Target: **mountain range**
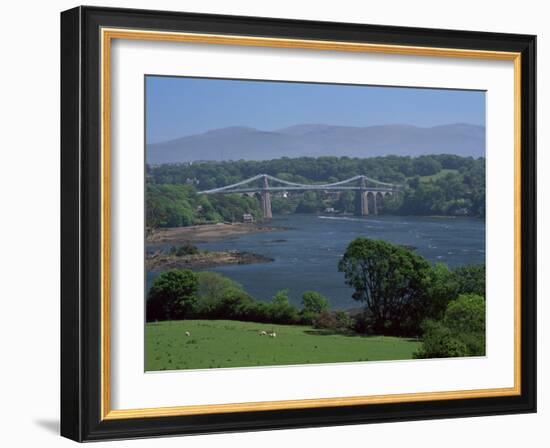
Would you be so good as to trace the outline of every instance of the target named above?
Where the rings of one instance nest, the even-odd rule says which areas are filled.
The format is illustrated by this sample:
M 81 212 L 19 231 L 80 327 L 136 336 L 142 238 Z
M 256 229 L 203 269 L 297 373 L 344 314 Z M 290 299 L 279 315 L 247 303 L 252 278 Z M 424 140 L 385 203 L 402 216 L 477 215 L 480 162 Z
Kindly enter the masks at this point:
M 147 164 L 177 163 L 197 161 L 246 160 L 266 160 L 283 157 L 308 157 L 331 156 L 367 157 L 391 155 L 412 156 L 447 153 L 475 157 L 485 156 L 485 126 L 456 123 L 431 127 L 421 127 L 402 124 L 398 124 L 357 127 L 320 124 L 300 124 L 272 131 L 265 131 L 249 127 L 228 127 L 157 143 L 147 144 Z

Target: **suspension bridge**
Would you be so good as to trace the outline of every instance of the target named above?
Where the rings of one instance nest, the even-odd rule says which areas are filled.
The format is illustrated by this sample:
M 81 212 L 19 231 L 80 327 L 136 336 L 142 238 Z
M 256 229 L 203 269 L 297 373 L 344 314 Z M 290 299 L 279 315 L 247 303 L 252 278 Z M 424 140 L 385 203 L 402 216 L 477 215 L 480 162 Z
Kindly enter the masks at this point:
M 364 175 L 359 175 L 337 182 L 321 184 L 304 184 L 288 181 L 266 174 L 260 174 L 241 181 L 228 185 L 199 192 L 199 194 L 211 195 L 216 194 L 259 194 L 261 199 L 263 217 L 267 219 L 272 218 L 271 194 L 279 192 L 284 194 L 295 191 L 355 191 L 355 213 L 362 216 L 366 216 L 372 213 L 376 215 L 383 205 L 384 198 L 398 193 L 401 189 L 400 185 L 383 182 L 370 178 Z

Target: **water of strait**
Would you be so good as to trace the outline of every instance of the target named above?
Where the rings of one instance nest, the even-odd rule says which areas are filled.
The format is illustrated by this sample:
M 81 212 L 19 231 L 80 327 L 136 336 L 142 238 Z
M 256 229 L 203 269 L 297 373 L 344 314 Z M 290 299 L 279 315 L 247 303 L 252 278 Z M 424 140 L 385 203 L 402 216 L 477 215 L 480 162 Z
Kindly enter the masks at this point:
M 352 289 L 345 285 L 343 273 L 338 272 L 337 265 L 347 246 L 354 238 L 361 237 L 384 240 L 392 243 L 410 246 L 433 263 L 442 262 L 451 267 L 472 263 L 485 263 L 485 220 L 474 218 L 376 216 L 363 217 L 303 215 L 295 214 L 274 217 L 271 224 L 283 228 L 275 231 L 250 234 L 199 245 L 200 249 L 249 251 L 272 258 L 274 262 L 243 265 L 230 265 L 210 269 L 231 278 L 242 285 L 246 291 L 257 299 L 268 300 L 279 290 L 287 288 L 292 302 L 299 305 L 302 292 L 310 290 L 317 291 L 328 297 L 333 308 L 349 308 L 359 306 L 351 297 Z

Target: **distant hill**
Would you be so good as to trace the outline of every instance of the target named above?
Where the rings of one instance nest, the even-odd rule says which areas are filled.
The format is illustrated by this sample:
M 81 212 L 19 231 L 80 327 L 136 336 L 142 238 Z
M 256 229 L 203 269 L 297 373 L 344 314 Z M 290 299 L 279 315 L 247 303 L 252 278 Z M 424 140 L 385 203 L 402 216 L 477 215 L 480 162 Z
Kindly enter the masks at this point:
M 390 155 L 406 155 L 413 156 L 446 153 L 476 157 L 485 156 L 485 127 L 471 124 L 451 124 L 432 127 L 420 127 L 400 124 L 359 127 L 340 126 L 317 124 L 301 124 L 273 131 L 264 131 L 248 127 L 231 127 L 212 130 L 204 133 L 182 137 L 174 140 L 147 145 L 147 163 L 154 164 L 212 160 L 265 160 L 282 157 L 323 156 L 335 156 L 368 157 Z

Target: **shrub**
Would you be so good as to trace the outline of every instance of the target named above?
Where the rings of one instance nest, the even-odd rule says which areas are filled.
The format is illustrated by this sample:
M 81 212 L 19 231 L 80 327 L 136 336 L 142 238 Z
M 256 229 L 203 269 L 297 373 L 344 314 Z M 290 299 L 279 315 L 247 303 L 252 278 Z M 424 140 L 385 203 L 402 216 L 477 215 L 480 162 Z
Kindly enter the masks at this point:
M 218 273 L 205 271 L 196 273 L 198 280 L 198 295 L 200 299 L 221 300 L 228 292 L 239 291 L 243 291 L 242 286 L 236 282 Z
M 188 313 L 192 311 L 196 303 L 196 295 L 198 284 L 196 275 L 191 270 L 185 270 L 173 269 L 162 273 L 154 281 L 149 291 L 147 303 L 146 317 L 147 321 L 164 320 L 176 320 L 183 319 Z
M 314 328 L 321 329 L 337 329 L 338 323 L 334 314 L 327 310 L 323 310 L 322 312 L 318 314 L 316 318 L 314 319 L 313 324 Z
M 443 322 L 450 330 L 455 335 L 466 345 L 470 356 L 480 356 L 485 354 L 485 301 L 483 297 L 473 294 L 460 295 L 457 300 L 451 302 L 447 308 Z
M 289 302 L 287 289 L 277 292 L 270 303 L 257 301 L 247 293 L 235 282 L 217 273 L 205 272 L 198 274 L 199 282 L 199 294 L 200 298 L 194 310 L 193 317 L 207 319 L 229 319 L 267 323 L 296 324 L 301 322 L 300 314 L 297 308 Z
M 220 301 L 215 314 L 218 318 L 227 319 L 240 319 L 244 314 L 244 310 L 255 302 L 246 292 L 234 290 L 236 291 L 229 291 Z
M 313 325 L 315 320 L 319 314 L 314 312 L 302 310 L 300 312 L 300 323 L 304 325 Z
M 424 337 L 421 349 L 413 355 L 416 359 L 427 358 L 463 357 L 468 355 L 468 351 L 466 345 L 457 338 L 453 336 L 452 332 L 445 326 L 442 323 L 428 320 L 424 324 Z
M 299 322 L 299 313 L 296 307 L 290 303 L 288 296 L 288 290 L 281 290 L 276 293 L 272 300 L 270 308 L 271 320 L 273 323 L 290 324 L 294 324 Z
M 314 320 L 313 323 L 314 328 L 321 329 L 326 329 L 335 331 L 340 332 L 345 332 L 350 330 L 353 326 L 353 321 L 347 312 L 341 310 L 334 312 L 327 310 L 323 310 L 317 316 Z
M 449 304 L 445 313 L 444 320 L 445 325 L 449 327 L 454 333 L 476 333 L 485 331 L 485 302 L 481 296 L 473 294 L 463 294 L 456 300 Z
M 271 309 L 271 304 L 264 302 L 255 302 L 253 303 L 243 309 L 245 320 L 257 322 L 270 323 L 272 318 Z
M 235 291 L 228 291 L 224 296 L 219 299 L 202 299 L 198 302 L 194 316 L 195 318 L 210 319 L 226 319 L 247 320 L 242 317 L 248 314 L 248 308 L 254 306 L 255 302 L 253 298 L 244 291 L 233 290 Z
M 248 302 L 253 300 L 242 288 L 239 284 L 228 278 L 218 273 L 205 271 L 197 273 L 198 283 L 198 300 L 194 314 L 195 318 L 218 319 L 224 318 L 223 312 L 230 312 L 234 316 L 236 312 L 235 307 L 230 305 L 231 300 L 235 301 L 237 296 L 241 302 Z
M 178 256 L 192 255 L 196 255 L 200 252 L 199 250 L 196 246 L 189 243 L 179 246 L 172 246 L 170 250 L 170 254 Z
M 438 321 L 426 320 L 423 325 L 424 335 L 421 349 L 415 354 L 415 358 L 434 358 L 464 356 L 481 356 L 485 354 L 485 302 L 482 296 L 470 294 L 460 296 L 455 300 L 449 303 L 442 320 Z
M 313 291 L 305 291 L 302 296 L 302 304 L 304 313 L 318 313 L 329 308 L 329 303 L 327 299 L 321 294 L 317 292 Z
M 474 294 L 485 297 L 485 288 L 486 270 L 484 264 L 472 264 L 463 266 L 453 269 L 454 280 L 457 284 L 457 294 Z
M 302 296 L 302 309 L 300 312 L 300 323 L 307 325 L 312 325 L 321 311 L 329 309 L 329 303 L 328 299 L 321 294 L 315 291 L 305 291 Z
M 426 304 L 425 317 L 437 320 L 442 318 L 450 301 L 457 298 L 458 294 L 458 285 L 454 273 L 444 263 L 436 263 L 432 268 L 429 276 L 429 280 L 427 284 L 426 293 L 429 299 Z
M 339 310 L 334 313 L 335 314 L 335 318 L 337 322 L 338 329 L 343 330 L 347 330 L 351 329 L 353 325 L 353 321 L 347 312 L 346 312 L 342 310 Z

